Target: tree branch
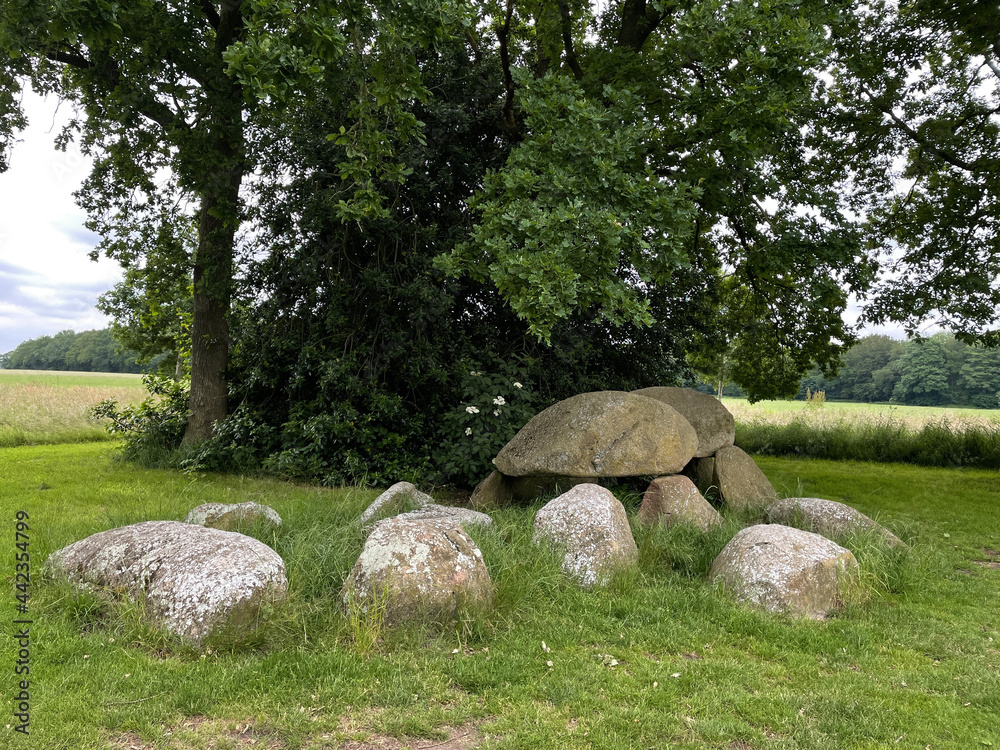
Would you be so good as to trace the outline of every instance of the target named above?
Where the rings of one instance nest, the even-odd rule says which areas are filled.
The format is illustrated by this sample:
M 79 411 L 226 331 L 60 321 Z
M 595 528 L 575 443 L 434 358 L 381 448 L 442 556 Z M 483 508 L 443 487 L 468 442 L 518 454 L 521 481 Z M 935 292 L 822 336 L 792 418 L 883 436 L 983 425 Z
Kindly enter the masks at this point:
M 514 84 L 511 72 L 511 64 L 509 48 L 509 36 L 514 7 L 513 0 L 507 0 L 504 23 L 497 30 L 506 94 L 503 110 L 504 119 L 510 133 L 516 133 L 517 129 L 513 113 L 514 99 Z
M 213 4 L 210 0 L 200 0 L 200 5 L 207 19 L 212 27 L 217 31 L 218 31 L 221 21 L 219 14 Z
M 88 69 L 93 67 L 92 63 L 82 55 L 61 51 L 46 53 L 46 58 L 52 61 L 61 63 L 82 69 Z
M 584 76 L 583 71 L 578 61 L 575 51 L 572 36 L 572 21 L 568 4 L 565 0 L 560 0 L 558 6 L 561 17 L 561 29 L 567 64 L 577 80 L 581 80 Z
M 622 10 L 622 19 L 617 41 L 617 45 L 630 48 L 635 52 L 639 52 L 647 39 L 665 17 L 665 12 L 648 7 L 646 0 L 625 0 Z
M 941 148 L 934 144 L 894 113 L 891 109 L 878 104 L 874 95 L 867 87 L 861 85 L 860 89 L 862 93 L 878 110 L 889 117 L 898 129 L 906 134 L 916 143 L 948 164 L 973 174 L 978 171 L 977 166 Z

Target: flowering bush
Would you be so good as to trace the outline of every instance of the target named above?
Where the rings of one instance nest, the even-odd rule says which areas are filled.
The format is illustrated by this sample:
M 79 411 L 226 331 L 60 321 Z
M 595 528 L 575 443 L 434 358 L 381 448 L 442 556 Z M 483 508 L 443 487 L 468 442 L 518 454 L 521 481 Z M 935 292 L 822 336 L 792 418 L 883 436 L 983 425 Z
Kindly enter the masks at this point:
M 458 485 L 472 487 L 493 471 L 492 460 L 500 450 L 537 411 L 537 399 L 530 388 L 525 385 L 528 381 L 524 370 L 503 364 L 498 367 L 499 372 L 488 372 L 471 363 L 466 363 L 462 377 L 462 401 L 442 416 L 443 433 L 436 461 L 445 480 Z

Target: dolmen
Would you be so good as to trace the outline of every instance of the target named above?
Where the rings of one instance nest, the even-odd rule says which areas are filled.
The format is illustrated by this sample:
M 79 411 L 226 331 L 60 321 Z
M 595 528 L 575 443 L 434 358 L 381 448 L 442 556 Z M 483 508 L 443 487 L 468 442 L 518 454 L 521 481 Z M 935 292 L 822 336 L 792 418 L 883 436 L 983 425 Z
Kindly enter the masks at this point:
M 278 554 L 261 542 L 239 533 L 174 521 L 148 521 L 97 533 L 52 553 L 44 566 L 53 577 L 99 594 L 124 593 L 130 600 L 140 603 L 150 617 L 168 631 L 197 646 L 214 636 L 240 639 L 257 627 L 267 609 L 281 602 L 287 596 L 288 584 L 284 563 Z
M 494 458 L 495 471 L 476 487 L 469 504 L 479 510 L 532 501 L 537 497 L 563 492 L 581 483 L 596 483 L 611 478 L 651 476 L 657 478 L 686 476 L 702 496 L 709 494 L 731 507 L 750 508 L 763 507 L 777 499 L 777 493 L 750 457 L 734 445 L 736 423 L 731 413 L 713 396 L 685 388 L 659 387 L 630 392 L 606 391 L 580 394 L 556 403 L 534 416 Z M 691 518 L 697 524 L 718 522 L 701 507 Z M 665 511 L 661 514 L 665 519 L 686 517 L 686 512 Z M 661 496 L 684 492 L 650 487 L 650 491 Z M 652 501 L 643 515 L 643 521 L 655 521 Z M 677 487 L 690 485 L 672 480 Z

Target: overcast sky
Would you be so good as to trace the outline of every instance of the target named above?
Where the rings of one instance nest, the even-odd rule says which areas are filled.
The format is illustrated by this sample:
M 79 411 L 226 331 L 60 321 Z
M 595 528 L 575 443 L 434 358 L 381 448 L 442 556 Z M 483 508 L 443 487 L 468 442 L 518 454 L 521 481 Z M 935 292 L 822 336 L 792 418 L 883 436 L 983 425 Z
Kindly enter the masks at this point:
M 72 147 L 64 153 L 55 150 L 53 144 L 62 124 L 68 119 L 68 110 L 65 106 L 58 112 L 55 98 L 44 99 L 26 91 L 23 104 L 31 122 L 12 149 L 10 170 L 0 175 L 0 344 L 0 353 L 10 351 L 23 341 L 67 329 L 78 331 L 106 327 L 109 322 L 95 307 L 97 297 L 112 287 L 120 278 L 119 266 L 107 258 L 95 263 L 87 255 L 98 243 L 98 237 L 84 228 L 85 214 L 75 205 L 72 195 L 89 171 L 89 162 Z
M 23 102 L 30 122 L 12 151 L 10 169 L 0 177 L 0 352 L 10 351 L 23 341 L 67 329 L 79 331 L 105 327 L 111 322 L 94 307 L 98 296 L 111 288 L 122 277 L 118 264 L 106 258 L 94 263 L 87 255 L 97 244 L 98 236 L 85 229 L 85 213 L 75 205 L 72 195 L 89 172 L 89 161 L 71 146 L 65 153 L 54 150 L 53 141 L 70 114 L 66 105 L 59 109 L 54 98 L 45 99 L 26 91 Z M 898 328 L 881 328 L 867 332 L 887 333 L 897 338 L 905 337 Z M 850 322 L 857 320 L 856 308 L 845 315 Z

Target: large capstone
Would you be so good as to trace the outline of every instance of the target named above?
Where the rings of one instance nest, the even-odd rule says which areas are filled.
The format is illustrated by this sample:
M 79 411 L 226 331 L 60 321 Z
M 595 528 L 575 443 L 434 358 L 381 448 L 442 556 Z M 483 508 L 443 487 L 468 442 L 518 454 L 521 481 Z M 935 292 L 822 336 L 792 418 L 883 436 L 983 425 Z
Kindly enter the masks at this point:
M 368 537 L 363 549 L 344 586 L 342 596 L 344 606 L 350 611 L 361 615 L 379 612 L 389 626 L 414 621 L 425 621 L 442 624 L 458 619 L 466 612 L 479 611 L 489 607 L 493 600 L 493 585 L 480 550 L 460 525 L 441 519 L 412 520 L 396 517 L 378 522 Z
M 743 529 L 730 541 L 714 561 L 708 579 L 723 584 L 738 599 L 766 610 L 819 619 L 841 604 L 844 587 L 858 569 L 857 561 L 851 552 L 820 535 L 780 525 L 764 524 Z
M 836 541 L 857 533 L 871 534 L 892 547 L 903 545 L 902 541 L 884 527 L 863 513 L 845 504 L 830 500 L 815 498 L 789 498 L 777 501 L 766 508 L 766 516 L 770 522 L 792 526 L 814 532 Z
M 772 485 L 750 456 L 736 446 L 726 446 L 717 451 L 713 464 L 713 482 L 724 502 L 731 507 L 751 508 L 768 505 L 777 499 L 777 494 Z
M 638 552 L 624 506 L 609 490 L 594 484 L 580 484 L 543 506 L 534 517 L 534 542 L 550 544 L 562 555 L 562 569 L 585 587 L 603 584 L 614 570 L 636 564 Z
M 587 478 L 674 474 L 680 471 L 696 453 L 698 445 L 694 429 L 676 410 L 657 400 L 619 391 L 604 391 L 578 395 L 552 405 L 531 419 L 499 453 L 493 463 L 502 474 L 516 477 L 549 475 Z
M 698 449 L 694 456 L 700 458 L 714 455 L 719 448 L 733 444 L 735 437 L 735 419 L 718 398 L 692 389 L 676 387 L 652 387 L 634 391 L 633 393 L 658 400 L 670 406 L 682 415 L 694 427 L 698 440 Z
M 45 564 L 53 576 L 91 590 L 123 592 L 131 599 L 142 603 L 148 614 L 168 630 L 195 644 L 219 633 L 238 638 L 256 627 L 265 609 L 285 599 L 288 587 L 284 563 L 278 554 L 261 542 L 238 533 L 173 521 L 149 521 L 97 533 L 53 553 Z

